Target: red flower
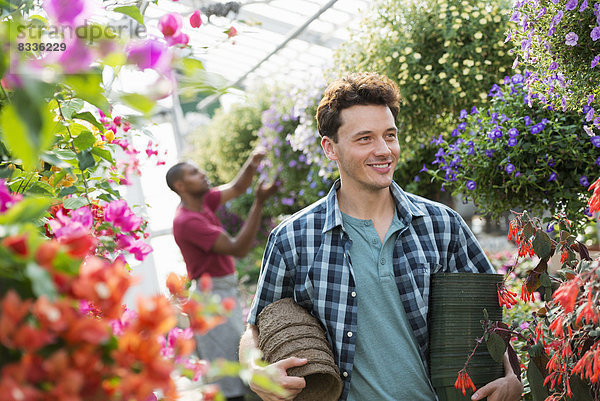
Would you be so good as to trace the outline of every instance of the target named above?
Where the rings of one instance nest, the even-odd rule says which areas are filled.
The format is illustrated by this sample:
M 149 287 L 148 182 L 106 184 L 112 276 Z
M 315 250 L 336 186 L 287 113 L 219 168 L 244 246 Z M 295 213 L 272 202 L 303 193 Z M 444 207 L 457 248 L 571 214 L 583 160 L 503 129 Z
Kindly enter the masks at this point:
M 235 27 L 232 26 L 227 30 L 225 32 L 229 38 L 236 36 L 238 33 Z
M 589 210 L 590 213 L 595 213 L 599 211 L 600 211 L 600 179 L 598 179 L 589 187 L 589 191 L 593 190 L 594 191 L 588 202 Z
M 505 305 L 508 310 L 517 303 L 517 294 L 507 289 L 503 283 L 499 284 L 497 289 L 499 304 L 501 307 Z
M 458 377 L 454 385 L 454 387 L 460 390 L 462 390 L 463 395 L 466 395 L 466 390 L 469 386 L 474 392 L 476 388 L 470 377 L 466 371 L 466 368 L 464 368 L 458 373 Z
M 230 312 L 234 310 L 236 306 L 236 300 L 232 297 L 228 297 L 222 300 L 222 304 L 226 311 Z
M 206 292 L 210 292 L 212 289 L 212 281 L 211 276 L 205 273 L 203 274 L 202 274 L 199 281 L 200 289 L 201 291 Z
M 201 14 L 200 10 L 196 10 L 190 17 L 190 24 L 193 28 L 197 28 L 201 26 L 202 24 Z
M 24 233 L 20 235 L 17 235 L 4 238 L 2 241 L 2 245 L 10 249 L 15 253 L 21 256 L 28 256 L 27 237 Z
M 572 312 L 579 292 L 579 283 L 577 279 L 574 279 L 567 282 L 562 283 L 560 287 L 556 291 L 553 295 L 554 300 L 560 303 L 566 313 Z

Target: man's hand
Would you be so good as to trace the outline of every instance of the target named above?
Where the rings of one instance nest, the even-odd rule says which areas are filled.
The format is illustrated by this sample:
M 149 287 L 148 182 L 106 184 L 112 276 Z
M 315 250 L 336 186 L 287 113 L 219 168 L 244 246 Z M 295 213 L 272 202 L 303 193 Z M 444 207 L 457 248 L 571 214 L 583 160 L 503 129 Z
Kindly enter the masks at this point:
M 257 149 L 253 151 L 249 158 L 249 162 L 250 166 L 254 168 L 256 170 L 261 162 L 265 156 L 266 152 L 262 149 L 258 149 L 257 147 Z
M 287 369 L 292 367 L 301 366 L 307 363 L 306 359 L 291 357 L 272 364 L 266 367 L 253 366 L 251 370 L 253 375 L 259 375 L 268 377 L 273 383 L 278 385 L 285 390 L 285 394 L 276 394 L 268 390 L 261 387 L 252 380 L 250 383 L 250 389 L 256 393 L 263 401 L 292 401 L 302 390 L 306 385 L 305 379 L 301 377 L 287 376 Z
M 281 183 L 277 177 L 276 177 L 274 181 L 269 185 L 265 184 L 263 180 L 260 180 L 257 185 L 255 195 L 256 195 L 256 199 L 259 203 L 263 204 L 267 199 L 275 194 L 280 187 Z
M 487 401 L 516 401 L 521 399 L 523 388 L 522 384 L 514 373 L 511 372 L 504 377 L 495 380 L 480 388 L 472 395 L 471 399 L 476 401 L 488 396 Z

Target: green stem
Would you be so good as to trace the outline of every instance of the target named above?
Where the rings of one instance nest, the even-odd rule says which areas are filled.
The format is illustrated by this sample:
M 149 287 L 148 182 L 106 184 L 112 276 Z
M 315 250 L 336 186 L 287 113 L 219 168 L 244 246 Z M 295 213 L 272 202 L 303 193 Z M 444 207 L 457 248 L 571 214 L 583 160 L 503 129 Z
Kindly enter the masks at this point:
M 92 202 L 89 196 L 89 189 L 87 180 L 85 176 L 85 172 L 81 169 L 81 175 L 84 186 L 85 192 L 84 194 L 87 200 L 89 205 L 91 206 Z M 71 135 L 70 129 L 68 125 L 65 125 L 69 138 L 69 145 L 72 151 L 73 150 L 77 154 L 77 150 L 74 146 L 72 142 L 72 133 Z M 55 99 L 58 105 L 60 115 L 62 119 L 62 120 L 66 120 L 62 111 L 61 104 L 59 100 Z
M 0 88 L 2 89 L 2 92 L 8 103 L 10 104 L 11 102 L 10 98 L 8 96 L 7 92 L 6 92 L 4 87 L 0 84 Z

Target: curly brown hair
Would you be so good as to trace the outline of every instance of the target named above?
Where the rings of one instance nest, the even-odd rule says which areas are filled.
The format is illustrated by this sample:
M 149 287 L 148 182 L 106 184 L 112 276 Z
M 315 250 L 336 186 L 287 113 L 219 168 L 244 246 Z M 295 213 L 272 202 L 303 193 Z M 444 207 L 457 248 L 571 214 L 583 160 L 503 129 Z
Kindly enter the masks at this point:
M 338 79 L 330 84 L 326 89 L 318 107 L 316 117 L 318 130 L 321 136 L 327 136 L 337 143 L 337 132 L 342 123 L 340 114 L 343 109 L 356 105 L 387 105 L 395 120 L 398 114 L 401 100 L 400 91 L 397 84 L 384 75 L 380 75 L 374 72 L 364 72 L 362 73 L 353 73 Z

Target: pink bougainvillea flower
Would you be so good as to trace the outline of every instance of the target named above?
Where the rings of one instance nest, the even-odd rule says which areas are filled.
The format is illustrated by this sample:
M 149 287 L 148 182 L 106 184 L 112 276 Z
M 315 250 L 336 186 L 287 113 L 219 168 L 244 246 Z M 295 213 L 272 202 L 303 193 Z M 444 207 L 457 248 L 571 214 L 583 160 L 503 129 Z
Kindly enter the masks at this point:
M 71 216 L 66 215 L 63 209 L 59 209 L 56 214 L 56 218 L 48 221 L 48 224 L 54 235 L 57 239 L 64 237 L 71 237 L 89 233 L 93 220 L 92 214 L 86 206 L 80 208 L 71 212 Z
M 125 200 L 121 199 L 110 202 L 105 209 L 105 220 L 112 223 L 116 226 L 127 232 L 137 230 L 140 226 L 142 222 L 142 219 L 134 214 L 129 208 Z
M 137 240 L 132 243 L 132 245 L 126 250 L 133 254 L 136 260 L 143 261 L 148 254 L 152 252 L 153 248 L 142 240 Z
M 229 38 L 236 36 L 237 36 L 238 32 L 235 27 L 232 26 L 227 30 L 224 32 L 228 35 L 228 39 Z
M 80 72 L 88 71 L 91 64 L 94 58 L 90 48 L 85 45 L 80 39 L 75 39 L 67 43 L 67 49 L 63 52 L 61 52 L 57 60 L 57 61 L 62 67 L 64 72 L 68 74 L 72 74 Z
M 166 74 L 170 70 L 171 56 L 166 45 L 158 40 L 149 39 L 145 41 L 130 44 L 126 50 L 129 63 L 137 65 L 141 70 L 152 69 L 160 73 Z
M 189 36 L 181 31 L 183 24 L 183 20 L 180 14 L 175 13 L 171 13 L 162 16 L 159 20 L 159 29 L 163 34 L 169 46 L 180 44 L 186 45 L 189 41 Z
M 43 7 L 50 18 L 57 23 L 70 26 L 77 26 L 83 24 L 84 20 L 94 13 L 95 9 L 94 1 L 88 0 L 44 0 Z
M 6 212 L 9 208 L 22 199 L 22 195 L 18 194 L 12 194 L 9 189 L 6 185 L 5 179 L 0 179 L 0 213 Z
M 190 17 L 190 24 L 193 28 L 197 28 L 201 26 L 202 24 L 201 12 L 200 10 L 196 10 Z

